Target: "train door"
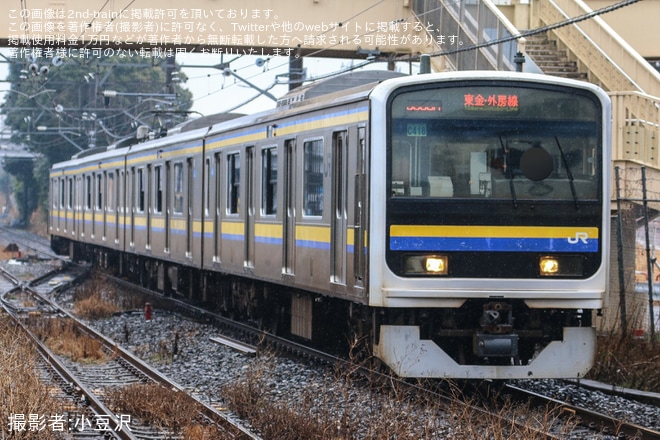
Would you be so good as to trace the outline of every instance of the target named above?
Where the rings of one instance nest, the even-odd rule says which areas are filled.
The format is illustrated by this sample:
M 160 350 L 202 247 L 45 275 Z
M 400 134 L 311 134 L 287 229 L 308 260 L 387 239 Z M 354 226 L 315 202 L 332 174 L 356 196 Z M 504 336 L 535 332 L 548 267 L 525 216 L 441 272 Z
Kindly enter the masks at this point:
M 66 202 L 67 178 L 63 176 L 60 181 L 60 199 L 59 201 L 60 211 L 62 218 L 61 223 L 62 231 L 65 232 L 67 231 L 67 223 L 68 225 L 67 216 Z
M 153 209 L 154 218 L 155 216 L 162 217 L 163 213 L 163 188 L 162 169 L 162 165 L 158 164 L 159 165 L 154 166 L 153 173 L 153 187 L 154 195 L 153 204 L 150 204 L 150 209 Z M 159 254 L 163 250 L 158 249 Z
M 62 228 L 62 232 L 67 232 L 67 227 L 68 223 L 67 216 L 67 204 L 66 200 L 67 180 L 66 176 L 61 178 L 60 185 L 60 198 L 59 202 L 60 210 L 62 217 L 62 222 L 61 220 Z
M 101 211 L 102 207 L 102 173 L 95 173 L 94 181 L 95 179 L 95 200 L 94 204 L 93 215 L 92 235 L 95 239 L 99 232 L 97 222 L 102 221 L 102 215 Z
M 78 231 L 78 227 L 76 219 L 76 213 L 78 205 L 78 185 L 77 187 L 78 178 L 74 176 L 71 179 L 69 185 L 69 204 L 71 211 L 71 235 L 77 238 Z
M 167 161 L 165 164 L 165 177 L 164 192 L 163 198 L 165 202 L 164 211 L 164 232 L 165 236 L 163 246 L 164 244 L 164 252 L 169 253 L 170 251 L 170 241 L 171 233 L 170 229 L 171 225 L 171 212 L 172 206 L 170 194 L 170 186 L 172 181 L 171 170 L 171 162 Z
M 124 174 L 123 170 L 117 169 L 115 174 L 117 177 L 116 187 L 115 206 L 115 213 L 116 217 L 115 226 L 115 243 L 118 244 L 123 241 L 123 237 L 119 234 L 121 233 L 120 222 L 123 226 L 124 222 L 123 216 L 124 214 L 123 210 L 124 202 Z
M 89 214 L 89 239 L 93 239 L 95 232 L 95 214 L 96 192 L 96 173 L 91 173 L 90 178 L 90 184 L 89 188 L 90 194 L 90 202 L 88 216 Z
M 110 187 L 108 171 L 104 171 L 102 180 L 103 188 L 103 194 L 105 194 L 105 199 L 104 203 L 102 207 L 102 239 L 105 240 L 107 236 L 107 230 L 108 212 L 110 196 L 109 187 Z
M 331 282 L 339 284 L 346 284 L 346 244 L 347 216 L 346 195 L 348 167 L 347 160 L 347 148 L 346 144 L 347 136 L 347 131 L 343 131 L 333 133 L 332 155 L 332 192 L 331 241 Z
M 192 158 L 187 158 L 186 163 L 186 195 L 187 199 L 186 206 L 186 256 L 192 258 L 193 254 L 192 252 L 193 244 L 193 220 L 194 222 L 193 213 L 194 191 L 194 162 Z
M 59 176 L 54 183 L 56 190 L 56 194 L 54 198 L 53 204 L 53 208 L 56 209 L 57 213 L 56 226 L 59 233 L 63 230 L 63 225 L 64 223 L 62 218 L 64 213 L 62 203 L 62 193 L 64 186 L 63 182 L 64 178 Z
M 245 228 L 245 251 L 244 266 L 250 268 L 254 268 L 254 219 L 255 215 L 254 198 L 254 147 L 250 146 L 246 148 L 246 165 L 245 176 L 246 182 L 245 189 L 246 193 Z
M 64 206 L 65 210 L 64 217 L 64 230 L 69 232 L 69 229 L 74 229 L 71 227 L 72 223 L 69 219 L 71 212 L 71 203 L 72 205 L 71 196 L 71 182 L 74 177 L 70 177 L 66 179 L 66 190 L 67 192 L 64 197 L 65 201 Z
M 148 232 L 148 224 L 146 223 L 148 219 L 146 213 L 147 209 L 146 204 L 147 181 L 146 180 L 146 171 L 145 167 L 139 167 L 137 170 L 136 193 L 136 211 L 139 215 L 140 224 L 140 228 Z M 141 251 L 148 248 L 148 237 L 141 235 L 136 236 L 140 250 Z
M 72 202 L 73 209 L 73 227 L 72 236 L 79 237 L 80 225 L 79 223 L 80 219 L 79 215 L 80 213 L 80 199 L 81 195 L 80 186 L 81 179 L 80 176 L 73 176 L 73 204 Z
M 92 180 L 90 175 L 84 175 L 84 198 L 82 210 L 82 235 L 86 237 L 87 229 L 87 215 L 91 208 L 92 186 Z
M 358 127 L 358 141 L 355 182 L 354 213 L 354 260 L 353 268 L 356 286 L 363 286 L 366 269 L 366 249 L 365 245 L 366 211 L 367 171 L 366 127 Z
M 146 195 L 145 207 L 146 223 L 146 249 L 151 249 L 152 235 L 152 203 L 151 199 L 152 171 L 152 166 L 147 164 L 146 171 Z
M 215 171 L 214 173 L 215 177 L 214 181 L 215 195 L 214 205 L 215 205 L 213 237 L 214 239 L 214 249 L 213 253 L 214 257 L 214 262 L 221 262 L 221 232 L 222 210 L 223 205 L 222 202 L 222 172 L 221 174 L 222 166 L 222 157 L 220 153 L 216 153 L 214 156 L 214 167 Z
M 135 167 L 131 168 L 130 185 L 128 192 L 130 198 L 129 202 L 130 218 L 130 232 L 129 243 L 130 247 L 135 247 L 135 221 L 136 199 L 136 183 L 137 175 Z
M 114 170 L 111 170 L 106 173 L 105 194 L 105 207 L 106 215 L 105 213 L 106 220 L 104 223 L 104 235 L 107 239 L 112 240 L 114 231 L 110 226 L 114 216 L 116 222 L 115 200 L 116 196 L 115 177 Z
M 209 230 L 209 222 L 213 221 L 212 201 L 213 187 L 213 174 L 214 176 L 213 164 L 210 156 L 204 156 L 203 187 L 202 185 L 203 201 L 203 214 L 201 236 L 201 247 L 202 265 L 207 267 L 210 248 L 206 235 L 214 229 Z
M 283 193 L 284 201 L 284 214 L 283 219 L 284 223 L 283 234 L 283 273 L 293 275 L 295 264 L 295 225 L 296 211 L 295 207 L 296 181 L 296 160 L 295 156 L 296 152 L 295 143 L 295 139 L 290 139 L 285 141 L 284 146 L 284 189 Z

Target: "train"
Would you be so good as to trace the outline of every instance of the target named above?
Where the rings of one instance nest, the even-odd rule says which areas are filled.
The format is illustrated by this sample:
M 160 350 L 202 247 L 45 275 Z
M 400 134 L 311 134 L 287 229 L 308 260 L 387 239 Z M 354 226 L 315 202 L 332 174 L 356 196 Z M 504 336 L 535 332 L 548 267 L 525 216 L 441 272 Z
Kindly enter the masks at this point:
M 51 167 L 48 227 L 53 250 L 77 260 L 86 260 L 157 291 L 204 305 L 273 332 L 319 346 L 341 347 L 363 340 L 377 361 L 401 377 L 487 379 L 584 377 L 594 362 L 596 346 L 595 317 L 606 305 L 610 227 L 611 103 L 605 91 L 587 82 L 520 72 L 471 71 L 413 75 L 355 74 L 292 90 L 273 109 L 251 115 L 220 114 L 184 123 L 163 133 L 141 128 L 135 136 L 106 147 L 86 151 Z

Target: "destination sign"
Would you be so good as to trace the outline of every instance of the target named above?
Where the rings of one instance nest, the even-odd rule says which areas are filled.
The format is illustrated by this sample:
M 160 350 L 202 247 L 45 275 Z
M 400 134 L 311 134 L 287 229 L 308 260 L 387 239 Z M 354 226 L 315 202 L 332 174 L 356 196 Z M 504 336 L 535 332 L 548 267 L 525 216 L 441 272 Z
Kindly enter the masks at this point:
M 408 104 L 405 108 L 406 112 L 411 113 L 428 113 L 443 112 L 442 102 L 438 102 L 434 103 L 422 102 L 417 103 L 413 102 Z
M 469 93 L 464 93 L 464 109 L 469 110 L 498 111 L 517 111 L 519 108 L 519 98 L 517 94 L 509 94 L 505 95 L 501 94 L 490 94 L 486 95 L 479 93 L 475 94 Z

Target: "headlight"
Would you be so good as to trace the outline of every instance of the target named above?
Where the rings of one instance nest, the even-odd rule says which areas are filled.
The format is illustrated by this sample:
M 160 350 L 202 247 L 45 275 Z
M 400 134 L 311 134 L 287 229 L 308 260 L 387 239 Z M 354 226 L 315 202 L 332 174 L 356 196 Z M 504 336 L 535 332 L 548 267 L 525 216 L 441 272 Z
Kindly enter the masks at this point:
M 546 276 L 557 275 L 559 272 L 559 260 L 554 257 L 550 257 L 546 256 L 540 258 L 540 274 Z
M 542 276 L 561 276 L 574 277 L 583 276 L 584 272 L 584 262 L 583 258 L 579 256 L 563 255 L 556 255 L 554 256 L 541 256 L 539 260 L 539 274 Z
M 421 275 L 425 274 L 430 275 L 448 275 L 448 256 L 440 255 L 419 255 L 417 256 L 407 256 L 405 262 L 405 270 L 406 274 L 412 274 Z

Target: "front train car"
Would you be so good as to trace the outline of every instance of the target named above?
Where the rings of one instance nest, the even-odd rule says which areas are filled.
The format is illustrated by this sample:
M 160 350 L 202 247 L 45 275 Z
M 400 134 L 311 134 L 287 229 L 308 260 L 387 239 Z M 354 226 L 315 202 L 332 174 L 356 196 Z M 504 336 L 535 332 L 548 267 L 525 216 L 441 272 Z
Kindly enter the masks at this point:
M 596 339 L 591 316 L 603 308 L 608 281 L 610 133 L 610 103 L 606 93 L 591 84 L 538 75 L 494 72 L 486 73 L 465 72 L 423 75 L 384 82 L 372 91 L 372 149 L 370 261 L 370 305 L 377 308 L 375 354 L 401 376 L 420 377 L 500 378 L 582 377 L 593 363 Z

